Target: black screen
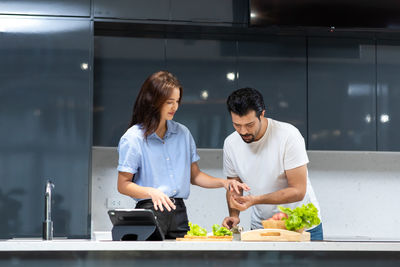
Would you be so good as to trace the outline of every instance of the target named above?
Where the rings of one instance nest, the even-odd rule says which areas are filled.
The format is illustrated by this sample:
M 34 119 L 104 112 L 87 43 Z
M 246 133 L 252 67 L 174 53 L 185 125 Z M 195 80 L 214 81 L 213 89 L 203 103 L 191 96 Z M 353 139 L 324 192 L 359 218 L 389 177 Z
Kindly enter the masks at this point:
M 400 29 L 400 0 L 250 0 L 250 25 L 253 26 L 300 26 L 348 28 L 387 28 Z

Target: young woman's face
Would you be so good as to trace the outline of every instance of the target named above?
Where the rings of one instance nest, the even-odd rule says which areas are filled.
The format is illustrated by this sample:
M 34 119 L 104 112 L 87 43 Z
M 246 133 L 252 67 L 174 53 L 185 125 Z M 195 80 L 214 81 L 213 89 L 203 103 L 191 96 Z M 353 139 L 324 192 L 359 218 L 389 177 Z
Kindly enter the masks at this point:
M 175 113 L 178 109 L 180 96 L 180 92 L 179 88 L 174 88 L 174 89 L 171 95 L 163 105 L 161 109 L 161 120 L 172 120 Z

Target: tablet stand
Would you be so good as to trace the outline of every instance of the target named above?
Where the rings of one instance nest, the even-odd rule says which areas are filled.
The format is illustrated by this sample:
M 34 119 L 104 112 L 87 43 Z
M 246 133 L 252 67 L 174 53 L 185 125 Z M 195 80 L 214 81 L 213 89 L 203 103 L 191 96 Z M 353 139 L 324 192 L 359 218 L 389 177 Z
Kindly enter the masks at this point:
M 118 226 L 113 226 L 112 231 L 112 240 L 115 241 L 144 241 L 148 239 L 154 232 L 156 230 L 156 226 L 154 225 L 116 225 Z

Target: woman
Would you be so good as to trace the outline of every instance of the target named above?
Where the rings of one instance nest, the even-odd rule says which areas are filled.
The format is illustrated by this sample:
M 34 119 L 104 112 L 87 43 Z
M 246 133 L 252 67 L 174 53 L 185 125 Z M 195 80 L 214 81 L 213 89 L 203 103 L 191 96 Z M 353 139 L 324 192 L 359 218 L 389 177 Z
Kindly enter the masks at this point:
M 217 188 L 221 187 L 233 191 L 248 190 L 248 186 L 233 180 L 228 180 L 212 177 L 200 171 L 197 162 L 199 158 L 193 138 L 186 127 L 172 120 L 174 115 L 177 110 L 182 98 L 182 87 L 176 77 L 166 71 L 160 71 L 153 74 L 146 79 L 139 93 L 133 108 L 133 113 L 129 129 L 121 138 L 119 143 L 118 190 L 122 194 L 130 196 L 138 200 L 136 208 L 152 209 L 156 216 L 158 223 L 166 238 L 183 237 L 189 229 L 186 209 L 183 199 L 188 199 L 190 188 L 190 183 L 196 185 L 207 188 Z

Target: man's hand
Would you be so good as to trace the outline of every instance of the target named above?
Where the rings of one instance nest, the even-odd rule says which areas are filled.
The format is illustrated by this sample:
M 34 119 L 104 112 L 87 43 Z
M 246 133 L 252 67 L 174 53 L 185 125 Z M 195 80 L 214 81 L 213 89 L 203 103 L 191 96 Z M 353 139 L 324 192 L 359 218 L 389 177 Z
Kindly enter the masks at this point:
M 255 204 L 254 196 L 250 195 L 246 196 L 241 196 L 232 194 L 230 197 L 229 202 L 230 207 L 237 210 L 242 211 L 246 210 L 250 207 Z
M 222 226 L 227 228 L 230 229 L 233 227 L 234 227 L 240 223 L 240 218 L 238 217 L 228 217 L 224 218 L 224 219 L 222 223 Z

